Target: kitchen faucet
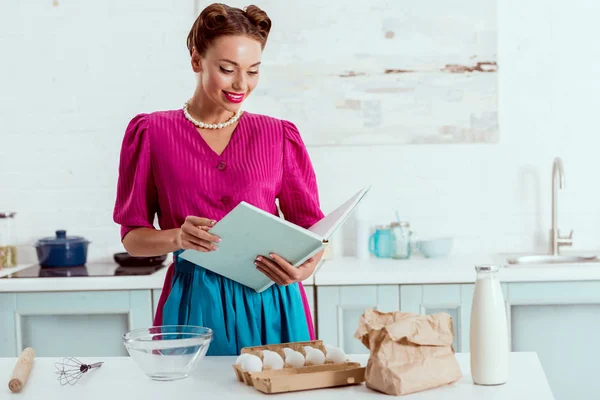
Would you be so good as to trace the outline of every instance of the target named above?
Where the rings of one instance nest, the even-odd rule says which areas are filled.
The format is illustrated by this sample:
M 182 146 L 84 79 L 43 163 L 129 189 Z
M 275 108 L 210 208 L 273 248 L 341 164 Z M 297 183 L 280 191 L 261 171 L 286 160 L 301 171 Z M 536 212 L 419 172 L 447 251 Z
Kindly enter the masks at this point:
M 563 189 L 565 185 L 564 171 L 562 159 L 560 157 L 556 157 L 553 162 L 552 175 L 552 228 L 550 234 L 550 254 L 555 256 L 559 255 L 561 245 L 562 246 L 572 246 L 573 242 L 572 238 L 573 234 L 572 229 L 568 237 L 561 237 L 558 228 L 557 213 L 557 202 L 558 188 Z

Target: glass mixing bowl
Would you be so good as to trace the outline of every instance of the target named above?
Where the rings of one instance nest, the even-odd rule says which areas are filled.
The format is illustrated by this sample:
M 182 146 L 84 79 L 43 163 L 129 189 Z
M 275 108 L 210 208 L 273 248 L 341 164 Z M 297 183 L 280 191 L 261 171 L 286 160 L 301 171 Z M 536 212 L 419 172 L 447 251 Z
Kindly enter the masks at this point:
M 209 328 L 197 326 L 181 325 L 168 325 L 133 330 L 123 334 L 123 342 L 130 356 L 146 375 L 152 379 L 166 381 L 187 378 L 204 357 L 212 339 L 213 331 Z

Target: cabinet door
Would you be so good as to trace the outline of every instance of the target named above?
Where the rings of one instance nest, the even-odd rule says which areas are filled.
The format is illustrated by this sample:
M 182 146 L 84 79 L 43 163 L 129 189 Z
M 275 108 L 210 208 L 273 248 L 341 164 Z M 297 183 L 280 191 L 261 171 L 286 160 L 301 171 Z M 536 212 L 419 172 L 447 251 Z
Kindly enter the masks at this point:
M 410 312 L 422 314 L 433 314 L 439 312 L 446 312 L 452 317 L 454 332 L 454 339 L 453 346 L 456 352 L 469 352 L 469 336 L 470 316 L 473 292 L 474 288 L 474 284 L 446 284 L 436 285 L 432 284 L 430 285 L 402 285 L 400 288 L 401 302 L 401 310 L 405 312 Z
M 597 343 L 600 330 L 600 281 L 583 281 L 577 282 L 510 283 L 508 289 L 508 307 L 511 347 L 512 351 L 531 351 L 537 353 L 554 395 L 557 400 L 597 398 L 600 388 L 600 381 L 597 377 L 597 367 L 600 354 Z
M 149 290 L 129 291 L 73 292 L 13 293 L 0 294 L 0 324 L 3 328 L 0 332 L 0 350 L 3 356 L 17 356 L 25 347 L 33 347 L 36 351 L 36 356 L 44 357 L 69 356 L 126 356 L 127 354 L 122 342 L 122 334 L 129 330 L 151 326 L 152 310 L 151 294 Z
M 324 343 L 340 347 L 348 354 L 365 354 L 369 352 L 360 341 L 353 337 L 358 327 L 359 320 L 365 309 L 372 308 L 385 312 L 398 310 L 400 305 L 399 296 L 399 289 L 397 285 L 367 285 L 363 286 L 317 286 L 317 300 L 318 336 Z

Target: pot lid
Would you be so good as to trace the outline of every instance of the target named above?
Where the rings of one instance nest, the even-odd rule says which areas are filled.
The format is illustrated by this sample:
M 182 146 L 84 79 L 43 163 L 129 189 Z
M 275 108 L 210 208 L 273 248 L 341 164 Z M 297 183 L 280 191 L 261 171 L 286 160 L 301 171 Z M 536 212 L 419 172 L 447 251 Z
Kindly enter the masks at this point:
M 80 236 L 66 236 L 66 230 L 58 230 L 55 232 L 56 236 L 54 237 L 50 237 L 42 238 L 38 240 L 38 245 L 65 245 L 63 244 L 89 243 L 86 239 Z

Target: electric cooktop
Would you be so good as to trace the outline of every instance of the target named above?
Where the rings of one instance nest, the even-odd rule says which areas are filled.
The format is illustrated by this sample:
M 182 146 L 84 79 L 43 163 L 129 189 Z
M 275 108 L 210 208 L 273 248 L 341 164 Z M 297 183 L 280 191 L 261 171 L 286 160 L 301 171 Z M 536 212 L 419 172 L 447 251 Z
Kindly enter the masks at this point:
M 90 263 L 82 266 L 70 267 L 42 267 L 37 264 L 25 269 L 6 276 L 5 278 L 13 279 L 16 278 L 73 277 L 94 277 L 117 276 L 137 276 L 150 275 L 166 267 L 166 265 L 150 266 L 142 266 L 124 267 L 117 264 L 108 262 L 109 263 Z

